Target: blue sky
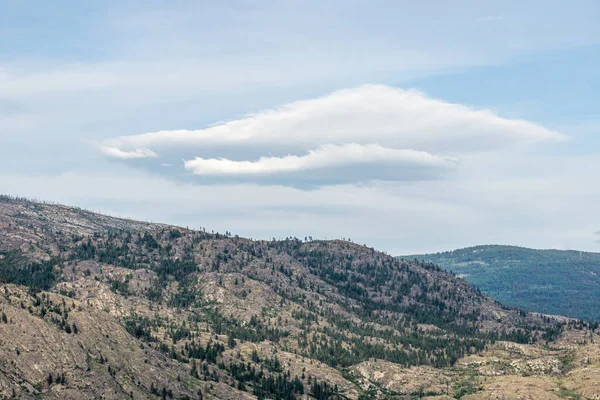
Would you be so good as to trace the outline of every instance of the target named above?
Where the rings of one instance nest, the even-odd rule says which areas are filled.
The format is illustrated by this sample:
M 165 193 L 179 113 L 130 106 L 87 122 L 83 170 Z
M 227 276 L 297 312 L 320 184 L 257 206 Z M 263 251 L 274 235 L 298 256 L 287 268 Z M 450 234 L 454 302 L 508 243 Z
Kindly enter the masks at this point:
M 189 2 L 58 2 L 31 5 L 5 1 L 0 10 L 0 192 L 57 201 L 123 216 L 233 232 L 256 238 L 295 236 L 349 237 L 395 254 L 442 250 L 483 243 L 494 243 L 600 251 L 599 189 L 594 183 L 600 171 L 600 115 L 598 111 L 600 80 L 600 28 L 596 21 L 600 8 L 596 1 L 507 1 L 407 2 L 365 1 Z

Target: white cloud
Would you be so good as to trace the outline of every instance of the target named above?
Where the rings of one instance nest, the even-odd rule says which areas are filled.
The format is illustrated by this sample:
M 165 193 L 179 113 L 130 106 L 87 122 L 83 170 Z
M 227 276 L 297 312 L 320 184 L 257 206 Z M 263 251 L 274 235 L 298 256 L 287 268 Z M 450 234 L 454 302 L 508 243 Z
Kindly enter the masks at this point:
M 436 156 L 425 152 L 420 151 L 385 148 L 377 144 L 365 145 L 352 143 L 343 145 L 325 145 L 302 156 L 289 155 L 284 157 L 262 157 L 256 161 L 234 161 L 227 159 L 209 159 L 197 158 L 183 162 L 184 166 L 198 175 L 240 175 L 271 174 L 302 171 L 359 164 L 417 165 L 433 167 L 447 167 L 453 163 L 453 158 Z
M 409 148 L 426 151 L 441 149 L 455 153 L 474 150 L 483 150 L 509 146 L 519 143 L 531 143 L 553 139 L 563 139 L 563 135 L 527 121 L 502 118 L 487 110 L 480 110 L 431 98 L 415 90 L 404 90 L 381 85 L 364 85 L 357 88 L 337 91 L 329 95 L 314 99 L 294 102 L 273 110 L 267 110 L 236 120 L 198 130 L 184 130 L 162 131 L 109 139 L 106 143 L 122 149 L 141 147 L 181 146 L 244 145 L 248 143 L 265 145 L 283 143 L 307 151 L 323 144 L 357 143 L 361 144 L 378 143 L 386 147 Z
M 433 99 L 415 90 L 406 90 L 380 85 L 364 85 L 356 88 L 337 91 L 322 97 L 290 103 L 275 109 L 267 110 L 198 130 L 174 130 L 119 137 L 105 140 L 102 145 L 115 150 L 113 156 L 120 158 L 132 152 L 138 156 L 156 156 L 155 150 L 185 158 L 184 167 L 198 176 L 251 178 L 261 176 L 288 176 L 290 185 L 294 185 L 296 180 L 318 180 L 319 176 L 300 176 L 300 172 L 327 170 L 326 184 L 372 180 L 419 180 L 432 178 L 431 169 L 443 171 L 463 157 L 487 151 L 503 149 L 545 141 L 566 139 L 564 135 L 527 121 L 503 118 L 488 110 L 483 110 Z M 369 170 L 358 171 L 359 166 L 370 166 Z
M 248 236 L 267 238 L 280 235 L 344 236 L 401 254 L 490 242 L 565 248 L 570 245 L 598 250 L 595 233 L 600 227 L 597 205 L 600 200 L 599 186 L 590 184 L 600 175 L 594 126 L 555 128 L 587 140 L 572 145 L 594 156 L 576 163 L 571 159 L 541 159 L 536 145 L 526 156 L 514 151 L 516 145 L 541 142 L 561 136 L 530 122 L 503 118 L 492 112 L 432 99 L 420 93 L 381 86 L 364 86 L 313 99 L 336 88 L 353 87 L 365 82 L 409 84 L 418 78 L 525 60 L 548 51 L 599 42 L 600 26 L 593 17 L 595 4 L 579 7 L 541 7 L 534 2 L 472 7 L 449 7 L 440 18 L 432 18 L 430 5 L 417 2 L 379 8 L 367 2 L 357 8 L 340 1 L 316 8 L 306 2 L 277 2 L 268 7 L 230 7 L 207 13 L 203 1 L 199 10 L 170 6 L 157 11 L 147 6 L 118 8 L 89 22 L 74 41 L 56 42 L 56 35 L 19 28 L 12 36 L 31 33 L 41 41 L 35 55 L 17 45 L 0 62 L 0 189 L 5 192 L 47 199 L 142 218 L 232 231 Z M 459 160 L 433 168 L 435 181 L 422 170 L 433 170 L 422 162 L 389 165 L 358 162 L 331 168 L 334 162 L 348 162 L 348 156 L 319 164 L 328 166 L 283 173 L 280 164 L 316 165 L 312 153 L 326 146 L 342 147 L 352 142 L 365 147 L 377 145 L 392 151 L 415 150 Z M 274 160 L 278 172 L 270 174 L 194 176 L 182 178 L 182 159 L 224 159 L 240 166 L 260 164 L 261 157 Z M 128 163 L 112 163 L 72 144 L 82 139 L 96 144 L 100 138 L 183 127 L 200 128 L 224 119 L 235 119 L 195 131 L 167 131 L 108 140 L 103 151 Z M 467 86 L 462 97 L 493 103 L 504 91 L 480 97 Z M 309 175 L 314 190 L 302 191 L 293 183 Z M 536 112 L 538 120 L 554 121 L 557 116 Z M 150 172 L 131 169 L 132 164 L 145 168 L 157 167 Z M 512 104 L 524 94 L 505 97 Z M 327 186 L 313 183 L 325 175 Z M 493 78 L 498 71 L 477 71 Z M 535 99 L 541 104 L 549 97 L 542 94 Z M 559 120 L 572 118 L 568 108 Z M 241 117 L 247 111 L 269 110 Z M 510 19 L 511 29 L 499 31 Z M 74 169 L 77 174 L 59 174 Z
M 345 237 L 399 254 L 438 251 L 484 243 L 514 244 L 542 248 L 577 248 L 598 251 L 597 236 L 592 234 L 600 229 L 600 215 L 595 211 L 600 200 L 600 186 L 590 184 L 600 173 L 600 160 L 597 156 L 577 157 L 517 155 L 511 151 L 492 155 L 471 158 L 456 166 L 457 172 L 442 181 L 396 182 L 374 182 L 368 185 L 343 184 L 321 187 L 308 191 L 282 186 L 247 184 L 226 184 L 202 185 L 180 182 L 120 165 L 110 165 L 96 173 L 79 172 L 59 175 L 46 174 L 34 176 L 3 171 L 0 175 L 0 186 L 5 193 L 57 201 L 134 218 L 179 224 L 195 228 L 202 226 L 221 231 L 229 230 L 246 237 L 263 238 L 310 235 L 321 238 Z
M 107 156 L 122 159 L 134 159 L 151 158 L 155 158 L 159 156 L 151 150 L 147 149 L 138 149 L 126 151 L 115 147 L 100 145 L 102 146 L 98 146 L 98 150 L 103 154 Z

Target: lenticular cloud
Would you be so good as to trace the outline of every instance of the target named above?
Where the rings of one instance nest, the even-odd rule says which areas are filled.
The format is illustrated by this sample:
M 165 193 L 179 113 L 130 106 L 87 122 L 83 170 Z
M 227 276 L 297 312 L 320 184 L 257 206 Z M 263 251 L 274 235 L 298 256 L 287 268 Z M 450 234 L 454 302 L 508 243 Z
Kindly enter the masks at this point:
M 338 91 L 323 97 L 295 102 L 199 130 L 180 130 L 164 131 L 107 139 L 101 145 L 105 155 L 123 159 L 155 158 L 164 151 L 174 155 L 178 151 L 195 152 L 194 156 L 185 158 L 183 165 L 186 170 L 198 176 L 229 177 L 273 176 L 305 172 L 310 175 L 320 170 L 334 170 L 348 182 L 348 173 L 362 166 L 370 166 L 369 179 L 396 179 L 385 168 L 404 169 L 417 172 L 420 168 L 443 171 L 449 169 L 465 155 L 486 151 L 510 148 L 544 141 L 565 139 L 564 135 L 527 121 L 503 118 L 487 110 L 480 110 L 431 98 L 417 91 L 400 89 L 379 85 L 366 85 L 357 88 Z M 399 173 L 397 179 L 411 179 L 409 174 Z M 260 152 L 259 156 L 250 156 L 250 148 Z M 329 181 L 335 182 L 334 173 L 329 172 Z M 383 173 L 377 177 L 377 165 Z M 236 157 L 223 156 L 224 151 Z

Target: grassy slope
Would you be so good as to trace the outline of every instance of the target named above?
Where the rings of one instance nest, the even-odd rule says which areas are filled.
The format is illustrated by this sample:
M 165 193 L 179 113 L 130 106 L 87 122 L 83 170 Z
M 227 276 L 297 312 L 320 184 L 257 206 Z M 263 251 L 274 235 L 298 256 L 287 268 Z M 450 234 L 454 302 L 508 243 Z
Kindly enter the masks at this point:
M 452 271 L 502 303 L 519 306 L 529 310 L 587 319 L 600 320 L 600 253 L 589 253 L 576 251 L 538 250 L 509 246 L 490 245 L 473 247 L 435 254 L 403 256 L 408 259 L 421 259 L 435 263 L 448 270 Z

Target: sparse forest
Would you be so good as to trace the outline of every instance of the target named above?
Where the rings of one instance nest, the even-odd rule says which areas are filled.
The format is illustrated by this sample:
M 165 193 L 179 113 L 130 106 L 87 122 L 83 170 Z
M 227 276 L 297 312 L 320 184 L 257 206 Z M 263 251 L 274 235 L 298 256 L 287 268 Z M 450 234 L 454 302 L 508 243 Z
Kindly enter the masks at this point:
M 496 303 L 471 286 L 429 262 L 400 260 L 366 247 L 345 241 L 313 241 L 296 239 L 254 241 L 230 235 L 151 224 L 141 226 L 83 211 L 30 202 L 18 199 L 2 198 L 1 224 L 13 239 L 1 241 L 0 280 L 6 285 L 3 309 L 19 311 L 83 342 L 94 339 L 103 345 L 82 349 L 80 370 L 103 375 L 108 382 L 115 382 L 123 393 L 166 398 L 199 398 L 224 391 L 223 387 L 261 399 L 295 399 L 304 394 L 316 399 L 370 398 L 374 389 L 381 399 L 395 394 L 373 384 L 355 385 L 357 371 L 375 360 L 404 368 L 454 368 L 459 360 L 505 342 L 526 345 L 548 345 L 566 329 L 594 330 L 597 326 L 542 317 Z M 155 371 L 173 371 L 177 379 L 139 380 L 123 358 L 125 343 L 129 343 L 131 361 L 156 366 Z M 53 386 L 76 387 L 79 378 L 71 369 L 59 374 L 48 370 L 39 392 Z M 98 318 L 113 322 L 110 332 L 90 322 Z M 9 316 L 2 314 L 4 325 L 10 325 Z M 77 219 L 76 226 L 66 222 Z

